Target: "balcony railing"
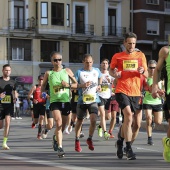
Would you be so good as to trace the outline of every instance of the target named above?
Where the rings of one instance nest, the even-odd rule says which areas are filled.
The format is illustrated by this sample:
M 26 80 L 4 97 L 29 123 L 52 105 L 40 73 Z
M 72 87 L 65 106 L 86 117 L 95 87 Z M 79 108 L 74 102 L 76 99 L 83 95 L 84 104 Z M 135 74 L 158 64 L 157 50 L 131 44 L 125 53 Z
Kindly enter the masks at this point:
M 8 24 L 10 25 L 8 25 L 10 29 L 27 29 L 34 30 L 36 26 L 36 20 L 32 17 L 33 18 L 29 18 L 25 20 L 21 19 L 8 19 Z
M 166 1 L 164 1 L 164 8 L 166 12 L 170 12 L 170 2 Z
M 72 35 L 73 34 L 79 34 L 90 35 L 94 35 L 94 25 L 86 24 L 78 24 L 80 23 L 76 24 L 72 23 L 71 26 Z
M 116 36 L 120 37 L 124 36 L 124 35 L 126 32 L 126 28 L 124 27 L 114 27 L 106 26 L 102 26 L 102 36 Z

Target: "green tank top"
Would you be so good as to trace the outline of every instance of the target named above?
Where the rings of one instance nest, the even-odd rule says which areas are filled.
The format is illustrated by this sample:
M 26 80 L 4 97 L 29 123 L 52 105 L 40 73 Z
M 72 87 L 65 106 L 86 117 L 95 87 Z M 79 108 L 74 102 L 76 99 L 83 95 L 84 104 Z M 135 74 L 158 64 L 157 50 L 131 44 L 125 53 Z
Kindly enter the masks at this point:
M 62 87 L 62 86 L 61 82 L 64 81 L 68 83 L 69 83 L 69 77 L 65 69 L 62 69 L 62 70 L 58 72 L 54 71 L 53 70 L 49 72 L 48 80 L 50 89 L 50 103 L 57 102 L 69 102 L 70 100 L 70 90 L 71 89 L 67 88 Z
M 169 49 L 169 54 L 165 61 L 166 61 L 166 65 L 167 77 L 167 94 L 170 94 L 170 46 Z
M 162 102 L 161 98 L 157 98 L 155 99 L 153 98 L 151 93 L 148 91 L 146 91 L 145 94 L 143 101 L 143 104 L 148 104 L 155 105 L 162 104 Z M 147 83 L 150 87 L 153 83 L 153 78 L 148 77 L 147 79 Z M 160 87 L 158 88 L 163 88 L 159 85 L 161 84 L 157 85 Z

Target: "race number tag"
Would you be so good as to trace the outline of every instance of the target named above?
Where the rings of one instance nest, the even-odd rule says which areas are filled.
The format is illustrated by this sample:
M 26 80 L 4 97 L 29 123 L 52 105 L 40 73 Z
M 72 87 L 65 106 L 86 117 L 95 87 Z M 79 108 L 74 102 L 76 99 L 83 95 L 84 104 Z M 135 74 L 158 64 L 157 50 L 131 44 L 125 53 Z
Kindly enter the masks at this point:
M 10 95 L 6 95 L 1 101 L 1 103 L 11 103 L 11 96 Z
M 74 102 L 78 102 L 78 95 L 75 95 L 74 98 Z
M 83 94 L 83 102 L 86 103 L 91 103 L 95 102 L 96 96 L 95 95 L 87 94 Z
M 55 94 L 57 94 L 65 92 L 65 88 L 60 86 L 53 86 L 54 95 Z
M 137 71 L 138 65 L 138 60 L 124 60 L 123 63 L 123 70 L 126 71 Z
M 102 93 L 103 92 L 107 92 L 109 89 L 108 85 L 102 85 L 101 88 Z

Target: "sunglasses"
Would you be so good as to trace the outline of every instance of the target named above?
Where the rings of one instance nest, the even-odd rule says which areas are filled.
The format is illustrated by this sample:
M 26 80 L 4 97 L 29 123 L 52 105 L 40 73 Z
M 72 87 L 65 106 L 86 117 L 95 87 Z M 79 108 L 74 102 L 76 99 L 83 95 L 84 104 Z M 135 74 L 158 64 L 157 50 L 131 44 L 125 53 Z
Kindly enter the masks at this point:
M 62 61 L 62 59 L 53 59 L 54 62 Z
M 155 67 L 149 67 L 149 69 L 155 69 Z

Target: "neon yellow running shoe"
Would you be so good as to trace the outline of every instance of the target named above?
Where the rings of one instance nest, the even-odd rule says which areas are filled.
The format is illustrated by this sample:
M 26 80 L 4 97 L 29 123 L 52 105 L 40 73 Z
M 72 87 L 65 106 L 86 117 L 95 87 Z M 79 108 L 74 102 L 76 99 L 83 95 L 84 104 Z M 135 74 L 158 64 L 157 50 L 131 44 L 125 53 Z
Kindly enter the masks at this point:
M 103 132 L 102 128 L 98 126 L 97 130 L 98 128 L 98 135 L 99 137 L 103 137 Z
M 162 139 L 162 143 L 164 148 L 163 155 L 164 159 L 166 162 L 170 162 L 170 138 L 165 137 Z
M 104 138 L 107 140 L 109 140 L 110 136 L 111 135 L 107 132 L 104 133 Z

